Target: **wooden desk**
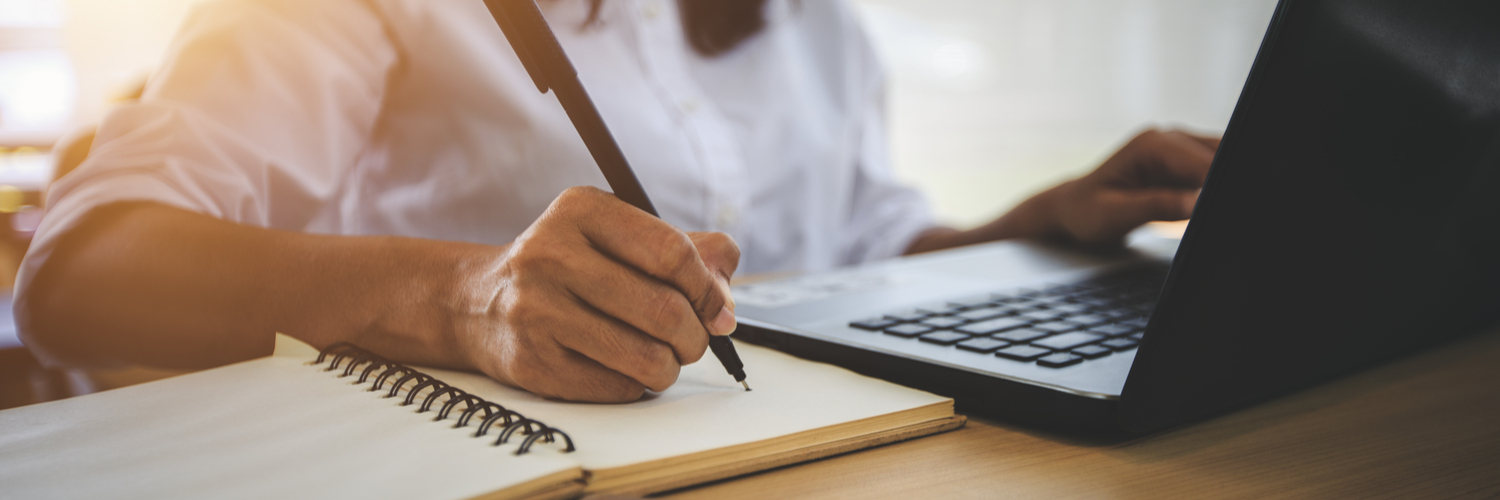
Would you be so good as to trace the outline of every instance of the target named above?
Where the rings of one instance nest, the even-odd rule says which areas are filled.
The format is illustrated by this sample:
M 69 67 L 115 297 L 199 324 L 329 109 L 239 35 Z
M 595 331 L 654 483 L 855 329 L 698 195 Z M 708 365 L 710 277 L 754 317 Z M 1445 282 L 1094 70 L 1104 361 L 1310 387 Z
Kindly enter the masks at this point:
M 1100 443 L 1044 433 L 974 417 L 966 429 L 673 492 L 665 496 L 672 499 L 799 498 L 1255 498 L 1419 498 L 1494 497 L 1500 494 L 1500 328 L 1221 417 L 1121 443 Z
M 975 417 L 965 429 L 676 492 L 672 499 L 797 498 L 1256 498 L 1414 498 L 1493 497 L 1500 494 L 1500 329 L 1224 416 L 1126 442 L 1102 444 L 1035 432 Z

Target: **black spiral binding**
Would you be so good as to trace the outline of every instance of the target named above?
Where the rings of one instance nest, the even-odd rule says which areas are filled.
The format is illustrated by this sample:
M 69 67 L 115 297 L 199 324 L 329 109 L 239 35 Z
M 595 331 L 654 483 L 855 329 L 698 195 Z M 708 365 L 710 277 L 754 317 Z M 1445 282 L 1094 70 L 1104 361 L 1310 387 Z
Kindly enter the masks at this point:
M 565 432 L 464 391 L 402 364 L 390 361 L 374 353 L 347 342 L 339 342 L 322 349 L 314 364 L 321 364 L 331 355 L 331 361 L 323 371 L 335 371 L 346 360 L 340 378 L 352 376 L 360 366 L 364 365 L 355 384 L 363 384 L 374 374 L 374 380 L 368 390 L 373 392 L 383 390 L 387 381 L 394 380 L 384 397 L 395 398 L 404 385 L 413 384 L 400 406 L 416 405 L 419 394 L 424 390 L 431 389 L 421 401 L 416 413 L 423 413 L 433 409 L 433 405 L 446 395 L 433 421 L 444 421 L 460 404 L 464 406 L 453 428 L 466 427 L 475 415 L 482 412 L 484 416 L 473 437 L 482 437 L 494 426 L 499 425 L 503 427 L 492 446 L 498 446 L 505 443 L 518 432 L 525 437 L 515 454 L 519 455 L 527 453 L 535 442 L 554 443 L 559 436 L 566 444 L 565 452 L 576 451 L 573 442 Z

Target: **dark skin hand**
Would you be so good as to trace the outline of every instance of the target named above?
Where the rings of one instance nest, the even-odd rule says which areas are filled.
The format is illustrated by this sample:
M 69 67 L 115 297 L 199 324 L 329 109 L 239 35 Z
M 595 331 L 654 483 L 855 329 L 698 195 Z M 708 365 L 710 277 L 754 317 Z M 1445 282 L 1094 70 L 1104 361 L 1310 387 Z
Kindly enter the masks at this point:
M 1150 129 L 1140 133 L 1091 173 L 1033 196 L 993 222 L 965 231 L 937 227 L 922 234 L 907 249 L 907 254 L 924 252 L 989 241 L 1016 238 L 1056 239 L 1096 247 L 1121 245 L 1127 233 L 1147 222 L 1181 220 L 1189 217 L 1218 146 L 1219 138 L 1182 132 Z
M 346 340 L 407 363 L 482 371 L 499 381 L 550 398 L 599 402 L 629 402 L 674 384 L 681 367 L 703 358 L 709 334 L 728 335 L 736 326 L 728 284 L 740 259 L 737 245 L 723 233 L 686 233 L 601 191 L 583 187 L 566 190 L 514 243 L 498 246 L 408 238 L 319 235 L 256 228 L 150 203 L 116 204 L 96 209 L 63 238 L 16 307 L 20 325 L 54 349 L 97 364 L 128 363 L 177 368 L 206 368 L 269 354 L 273 332 L 284 332 L 319 347 Z M 911 254 L 1009 237 L 1063 238 L 1090 245 L 1118 244 L 1125 233 L 1147 221 L 1186 219 L 1217 145 L 1217 139 L 1176 132 L 1147 131 L 1136 137 L 1091 174 L 1036 195 L 992 223 L 966 231 L 934 227 L 908 246 Z

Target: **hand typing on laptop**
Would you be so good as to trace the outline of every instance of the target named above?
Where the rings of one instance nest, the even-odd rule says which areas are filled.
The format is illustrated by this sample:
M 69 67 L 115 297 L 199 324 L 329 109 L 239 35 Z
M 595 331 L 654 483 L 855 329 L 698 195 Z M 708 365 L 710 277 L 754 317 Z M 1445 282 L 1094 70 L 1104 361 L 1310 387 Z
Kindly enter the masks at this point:
M 1137 135 L 1093 172 L 1081 178 L 1061 184 L 1032 197 L 993 222 L 967 231 L 939 228 L 930 230 L 911 244 L 908 253 L 922 252 L 962 245 L 1017 237 L 1056 238 L 1087 245 L 1120 245 L 1127 233 L 1147 222 L 1158 220 L 1181 220 L 1189 217 L 1218 146 L 1219 138 L 1183 132 L 1151 129 Z

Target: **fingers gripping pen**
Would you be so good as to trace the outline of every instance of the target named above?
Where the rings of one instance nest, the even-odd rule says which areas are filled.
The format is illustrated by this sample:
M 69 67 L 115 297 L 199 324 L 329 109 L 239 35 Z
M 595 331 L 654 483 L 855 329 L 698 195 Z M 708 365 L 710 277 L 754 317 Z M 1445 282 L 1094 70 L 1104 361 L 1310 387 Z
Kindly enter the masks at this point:
M 483 0 L 540 92 L 547 93 L 551 88 L 617 197 L 626 202 L 654 216 L 659 216 L 579 79 L 577 73 L 548 25 L 535 0 Z M 736 380 L 749 391 L 743 366 L 729 337 L 710 335 L 709 348 Z

